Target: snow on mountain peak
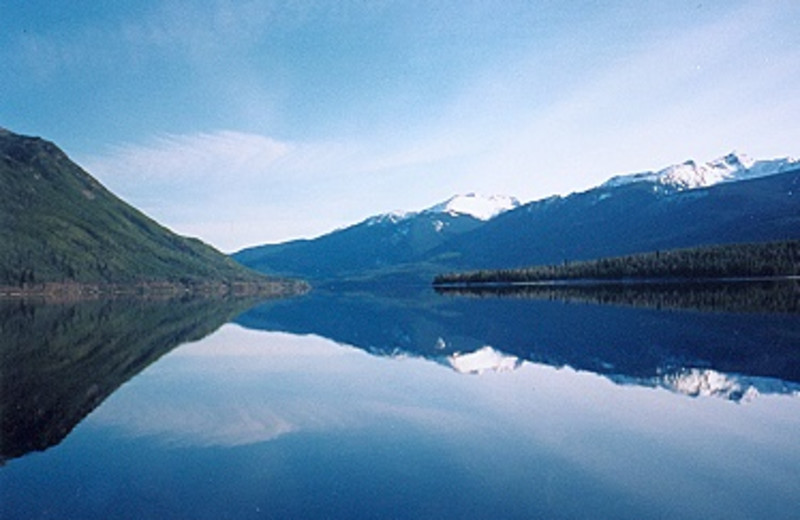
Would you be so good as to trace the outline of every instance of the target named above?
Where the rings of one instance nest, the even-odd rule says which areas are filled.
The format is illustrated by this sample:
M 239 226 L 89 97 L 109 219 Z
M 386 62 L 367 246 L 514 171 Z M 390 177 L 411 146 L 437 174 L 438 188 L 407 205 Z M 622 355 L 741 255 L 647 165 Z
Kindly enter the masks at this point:
M 465 215 L 484 221 L 488 220 L 506 211 L 519 207 L 521 203 L 514 197 L 500 195 L 484 196 L 470 193 L 465 195 L 456 195 L 445 201 L 419 212 L 395 211 L 374 216 L 366 219 L 365 223 L 370 226 L 387 223 L 395 224 L 421 214 L 448 214 L 452 216 Z
M 606 187 L 615 187 L 638 182 L 653 182 L 674 187 L 680 189 L 693 189 L 711 186 L 719 183 L 736 181 L 772 175 L 800 166 L 800 161 L 792 158 L 785 158 L 757 161 L 744 154 L 732 152 L 724 156 L 706 163 L 698 164 L 692 159 L 680 164 L 670 166 L 655 172 L 651 171 L 627 175 L 614 176 L 601 186 Z
M 520 206 L 520 202 L 516 198 L 507 196 L 498 195 L 484 196 L 473 193 L 462 195 L 457 195 L 441 203 L 431 207 L 424 211 L 424 213 L 447 213 L 451 215 L 468 215 L 481 220 L 488 220 L 504 212 Z
M 674 374 L 665 374 L 659 378 L 657 385 L 682 394 L 694 397 L 703 396 L 711 396 L 739 402 L 745 402 L 750 401 L 760 394 L 780 394 L 794 396 L 800 395 L 800 385 L 771 378 L 763 377 L 721 373 L 711 369 L 690 368 Z
M 473 352 L 467 353 L 457 353 L 450 356 L 447 359 L 448 364 L 456 371 L 463 374 L 481 374 L 488 371 L 501 372 L 512 371 L 521 366 L 522 362 L 519 358 L 509 355 L 500 352 L 487 345 Z
M 387 213 L 380 214 L 369 218 L 364 221 L 368 226 L 385 223 L 396 224 L 414 215 L 416 213 L 400 211 L 398 210 Z

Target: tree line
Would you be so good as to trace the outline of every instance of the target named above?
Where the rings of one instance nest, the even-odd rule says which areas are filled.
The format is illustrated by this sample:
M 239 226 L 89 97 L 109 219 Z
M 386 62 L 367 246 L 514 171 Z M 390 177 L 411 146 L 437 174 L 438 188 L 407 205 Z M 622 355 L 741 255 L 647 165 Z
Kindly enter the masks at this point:
M 607 281 L 614 280 L 673 279 L 677 280 L 794 276 L 800 275 L 800 239 L 773 242 L 718 245 L 665 251 L 660 251 L 584 261 L 565 261 L 561 264 L 543 265 L 516 269 L 482 270 L 436 275 L 433 285 L 511 283 L 534 283 L 539 282 L 591 280 Z
M 614 305 L 659 309 L 682 309 L 712 312 L 800 313 L 800 282 L 779 280 L 773 281 L 760 280 L 751 282 L 729 283 L 710 281 L 689 284 L 675 283 L 618 283 L 614 282 L 585 284 L 471 285 L 451 285 L 435 286 L 435 292 L 449 296 L 484 298 L 524 299 Z

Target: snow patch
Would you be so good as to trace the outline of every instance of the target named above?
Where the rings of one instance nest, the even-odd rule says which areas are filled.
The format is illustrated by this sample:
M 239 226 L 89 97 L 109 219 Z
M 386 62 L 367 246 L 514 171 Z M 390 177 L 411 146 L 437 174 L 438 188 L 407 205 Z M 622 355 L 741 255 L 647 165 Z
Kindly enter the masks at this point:
M 416 214 L 412 212 L 396 211 L 382 214 L 368 218 L 365 222 L 367 226 L 371 226 L 385 223 L 396 224 Z
M 454 216 L 459 215 L 467 215 L 484 221 L 489 220 L 502 213 L 520 206 L 520 202 L 516 198 L 507 196 L 500 195 L 484 196 L 473 193 L 463 195 L 457 195 L 441 203 L 424 210 L 423 213 L 446 213 Z
M 629 379 L 625 377 L 611 377 L 618 383 L 644 385 L 664 389 L 691 397 L 714 397 L 739 403 L 749 402 L 764 394 L 774 394 L 795 397 L 800 396 L 800 384 L 780 380 L 766 377 L 722 373 L 715 370 L 702 368 L 688 368 L 672 373 L 668 373 L 642 380 L 634 378 Z
M 487 371 L 502 372 L 512 371 L 520 366 L 522 362 L 519 358 L 501 353 L 490 346 L 484 346 L 476 351 L 469 353 L 457 353 L 448 357 L 447 361 L 452 368 L 456 371 L 463 374 L 481 374 Z
M 706 187 L 725 182 L 730 182 L 757 178 L 781 173 L 800 166 L 800 160 L 792 158 L 783 158 L 757 161 L 744 154 L 734 152 L 706 163 L 698 164 L 692 160 L 665 168 L 655 172 L 650 171 L 626 175 L 620 175 L 613 177 L 600 186 L 605 187 L 617 187 L 639 182 L 651 182 L 673 187 L 682 190 Z
M 439 214 L 446 214 L 452 216 L 466 215 L 484 221 L 488 220 L 506 211 L 519 207 L 521 203 L 514 197 L 500 195 L 484 196 L 472 193 L 464 195 L 457 195 L 444 202 L 433 206 L 420 212 L 394 211 L 367 218 L 364 222 L 368 227 L 381 224 L 396 224 L 422 214 L 434 215 Z M 435 220 L 434 225 L 437 232 L 442 230 L 446 226 L 445 222 Z

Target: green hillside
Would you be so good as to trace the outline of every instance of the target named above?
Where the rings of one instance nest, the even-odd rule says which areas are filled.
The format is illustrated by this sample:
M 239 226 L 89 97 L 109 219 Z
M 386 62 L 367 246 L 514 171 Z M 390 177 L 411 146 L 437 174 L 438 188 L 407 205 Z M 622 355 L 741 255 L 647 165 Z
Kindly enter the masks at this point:
M 144 285 L 154 283 L 166 283 L 187 286 L 207 284 L 269 284 L 275 282 L 245 268 L 201 241 L 174 234 L 112 194 L 53 144 L 38 138 L 21 136 L 0 128 L 0 286 L 26 288 L 48 284 Z

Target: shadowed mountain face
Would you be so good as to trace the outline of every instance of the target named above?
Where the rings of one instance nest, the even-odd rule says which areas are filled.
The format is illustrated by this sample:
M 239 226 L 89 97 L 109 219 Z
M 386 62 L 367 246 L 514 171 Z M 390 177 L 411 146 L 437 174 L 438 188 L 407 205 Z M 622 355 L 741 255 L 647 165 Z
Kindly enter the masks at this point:
M 45 283 L 114 284 L 169 282 L 178 284 L 236 282 L 255 283 L 268 281 L 200 241 L 176 235 L 115 196 L 72 161 L 53 144 L 38 138 L 21 136 L 0 128 L 0 287 L 22 287 Z
M 554 366 L 568 366 L 605 375 L 614 380 L 651 386 L 656 379 L 678 376 L 692 370 L 710 370 L 747 377 L 765 378 L 797 386 L 800 381 L 800 331 L 795 314 L 762 312 L 745 313 L 656 310 L 665 295 L 625 294 L 626 306 L 589 304 L 590 296 L 565 294 L 562 301 L 550 301 L 559 297 L 550 294 L 539 300 L 526 297 L 502 297 L 466 298 L 431 294 L 419 299 L 392 299 L 373 296 L 332 294 L 316 291 L 301 298 L 270 303 L 251 309 L 237 318 L 237 323 L 255 329 L 319 335 L 384 356 L 409 355 L 422 357 L 449 365 L 460 355 L 478 352 L 486 345 L 503 355 Z M 742 293 L 721 291 L 712 297 L 720 307 L 725 298 L 740 298 Z M 695 292 L 678 301 L 699 302 L 703 307 L 708 298 Z M 655 301 L 653 308 L 634 307 L 631 303 Z M 795 287 L 788 289 L 791 298 L 798 299 Z M 676 288 L 672 288 L 669 301 L 675 302 Z M 753 304 L 765 295 L 758 289 Z
M 297 275 L 302 272 L 304 278 L 317 281 L 328 281 L 350 277 L 357 278 L 364 274 L 386 269 L 390 272 L 395 266 L 414 262 L 452 237 L 479 227 L 483 222 L 469 215 L 443 213 L 424 212 L 408 216 L 383 215 L 311 240 L 300 240 L 274 245 L 254 247 L 236 253 L 232 256 L 241 263 L 259 271 L 275 275 Z
M 135 299 L 100 300 L 52 304 L 23 300 L 0 300 L 0 462 L 58 444 L 78 423 L 121 385 L 178 345 L 202 338 L 254 303 L 252 299 L 206 299 L 168 299 L 159 301 Z

